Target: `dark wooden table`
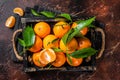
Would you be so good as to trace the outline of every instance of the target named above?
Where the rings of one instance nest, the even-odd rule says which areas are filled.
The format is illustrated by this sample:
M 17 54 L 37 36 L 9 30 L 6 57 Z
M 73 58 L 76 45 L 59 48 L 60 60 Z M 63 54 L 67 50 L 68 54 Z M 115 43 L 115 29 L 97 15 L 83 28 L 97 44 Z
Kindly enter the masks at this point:
M 0 0 L 0 80 L 120 80 L 120 36 L 120 0 Z M 105 23 L 106 41 L 106 48 L 104 54 L 101 59 L 97 60 L 97 69 L 96 71 L 91 73 L 87 72 L 62 72 L 52 71 L 33 73 L 26 74 L 26 73 L 22 71 L 23 68 L 21 64 L 15 64 L 11 59 L 11 52 L 10 52 L 12 48 L 11 37 L 12 39 L 13 30 L 6 28 L 4 24 L 5 24 L 6 19 L 13 14 L 12 10 L 16 7 L 20 7 L 24 9 L 26 8 L 24 7 L 33 7 L 34 5 L 38 5 L 52 8 L 56 10 L 60 10 L 60 11 L 78 15 L 96 16 L 97 20 L 101 21 L 101 22 Z

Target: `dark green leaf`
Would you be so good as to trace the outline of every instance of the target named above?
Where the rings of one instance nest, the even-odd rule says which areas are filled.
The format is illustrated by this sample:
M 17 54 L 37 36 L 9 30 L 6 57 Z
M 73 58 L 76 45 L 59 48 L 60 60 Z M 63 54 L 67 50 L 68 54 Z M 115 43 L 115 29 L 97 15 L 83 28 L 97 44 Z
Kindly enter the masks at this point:
M 60 38 L 57 38 L 53 40 L 52 41 L 51 43 L 57 42 L 56 41 Z
M 38 14 L 34 9 L 31 9 L 31 13 L 35 16 L 40 16 L 39 12 Z
M 72 20 L 70 14 L 64 13 L 61 14 L 57 16 L 63 17 L 72 22 Z
M 69 54 L 66 53 L 66 55 L 70 63 L 71 65 L 72 63 L 72 61 Z
M 68 38 L 71 33 L 73 33 L 73 31 L 75 30 L 71 29 L 62 37 L 63 44 L 64 43 L 66 46 Z
M 77 29 L 75 30 L 74 28 L 74 32 L 69 35 L 67 41 L 67 43 L 75 36 L 78 34 L 79 34 L 79 30 Z
M 95 19 L 95 17 L 91 18 L 87 20 L 84 20 L 80 21 L 82 20 L 78 21 L 78 23 L 77 27 L 73 29 L 72 33 L 70 33 L 69 34 L 66 38 L 68 39 L 65 39 L 65 43 L 68 43 L 72 38 L 78 34 L 79 34 L 79 31 L 85 27 L 91 24 Z M 67 34 L 68 34 L 68 33 L 67 33 Z
M 61 49 L 57 48 L 51 48 L 56 52 L 63 52 Z
M 70 54 L 69 55 L 75 58 L 85 58 L 93 55 L 98 51 L 92 48 L 83 48 L 85 49 L 78 50 Z
M 19 38 L 18 39 L 18 40 L 21 46 L 25 47 L 26 46 L 24 40 L 23 40 Z
M 23 39 L 25 43 L 25 45 L 26 47 L 30 47 L 34 44 L 35 40 L 35 34 L 33 28 L 29 26 L 25 27 L 25 29 L 23 31 Z
M 81 22 L 77 25 L 76 29 L 80 30 L 87 26 L 89 26 L 95 19 L 95 17 L 93 17 L 91 18 L 86 20 L 80 21 Z
M 55 16 L 56 15 L 52 12 L 47 11 L 43 11 L 39 13 L 41 13 L 41 14 L 49 18 L 54 18 Z

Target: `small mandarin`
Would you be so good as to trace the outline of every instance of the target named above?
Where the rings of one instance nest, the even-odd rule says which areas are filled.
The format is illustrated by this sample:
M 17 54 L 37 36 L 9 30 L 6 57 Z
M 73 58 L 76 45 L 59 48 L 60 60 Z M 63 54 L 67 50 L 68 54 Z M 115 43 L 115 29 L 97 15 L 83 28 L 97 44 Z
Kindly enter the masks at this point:
M 59 40 L 58 39 L 55 35 L 51 34 L 47 35 L 43 40 L 43 47 L 47 49 L 48 48 L 58 48 L 59 44 Z
M 70 57 L 70 58 L 72 62 L 71 63 L 67 57 L 67 63 L 71 66 L 80 66 L 78 65 L 82 64 L 83 60 L 83 58 L 76 58 Z
M 63 36 L 67 33 L 70 28 L 70 26 L 67 22 L 61 21 L 59 22 L 58 22 L 54 25 L 53 29 L 53 33 L 54 33 L 56 37 L 61 38 L 63 37 L 61 36 Z
M 35 40 L 35 41 L 34 45 L 28 50 L 32 52 L 37 52 L 41 50 L 42 48 L 42 43 L 43 45 L 42 40 L 39 36 L 36 35 Z
M 44 22 L 40 22 L 38 23 L 34 26 L 34 30 L 37 35 L 42 38 L 43 38 L 49 34 L 50 34 L 51 29 L 50 31 L 50 25 L 48 23 Z
M 65 54 L 62 52 L 56 52 L 56 60 L 51 64 L 56 67 L 60 67 L 65 64 L 66 60 Z
M 89 39 L 85 37 L 81 37 L 83 38 L 79 38 L 77 39 L 78 43 L 78 50 L 85 48 L 91 47 L 91 43 Z
M 76 39 L 74 37 L 72 40 L 65 45 L 63 41 L 62 40 L 61 38 L 60 43 L 60 49 L 64 51 L 64 53 L 70 53 L 74 52 L 77 48 L 78 47 L 78 43 Z
M 34 64 L 39 67 L 45 67 L 46 65 L 47 64 L 42 64 L 39 59 L 40 55 L 40 52 L 36 52 L 38 53 L 35 53 L 32 55 L 32 59 Z

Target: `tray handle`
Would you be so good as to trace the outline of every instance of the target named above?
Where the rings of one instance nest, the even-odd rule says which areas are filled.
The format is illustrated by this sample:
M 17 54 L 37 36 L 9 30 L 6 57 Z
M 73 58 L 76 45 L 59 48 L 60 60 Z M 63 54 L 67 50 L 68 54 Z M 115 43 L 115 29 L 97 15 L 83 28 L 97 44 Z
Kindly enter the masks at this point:
M 13 50 L 16 57 L 19 61 L 23 61 L 23 57 L 19 55 L 19 54 L 16 48 L 15 37 L 17 34 L 18 33 L 22 32 L 22 29 L 17 29 L 19 30 L 14 31 L 12 38 L 12 40 Z
M 96 59 L 102 58 L 100 57 L 102 56 L 105 49 L 105 34 L 102 28 L 97 27 L 95 30 L 96 32 L 100 32 L 102 36 L 102 43 L 101 48 L 97 56 L 96 55 Z

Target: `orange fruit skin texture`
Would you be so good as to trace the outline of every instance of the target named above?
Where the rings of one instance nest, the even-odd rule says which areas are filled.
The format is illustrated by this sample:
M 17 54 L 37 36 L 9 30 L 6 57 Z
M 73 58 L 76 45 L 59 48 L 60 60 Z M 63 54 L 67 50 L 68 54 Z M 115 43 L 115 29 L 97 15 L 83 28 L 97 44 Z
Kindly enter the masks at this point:
M 80 66 L 78 65 L 82 64 L 83 60 L 83 58 L 75 58 L 71 57 L 69 58 L 73 61 L 72 62 L 71 64 L 69 60 L 68 59 L 67 57 L 67 63 L 71 66 Z
M 51 29 L 50 31 L 50 25 L 48 23 L 44 22 L 40 22 L 38 23 L 34 26 L 34 30 L 37 35 L 42 38 L 43 38 L 49 34 L 50 34 Z
M 80 33 L 83 35 L 86 35 L 88 31 L 88 28 L 86 27 L 81 30 L 80 29 Z M 73 28 L 77 27 L 77 23 L 75 22 L 73 22 L 72 27 Z
M 9 28 L 13 28 L 15 24 L 16 19 L 15 18 L 14 16 L 10 16 L 10 18 L 9 16 L 5 23 L 5 26 Z
M 43 42 L 42 44 L 42 39 L 38 36 L 36 34 L 35 38 L 35 42 L 33 46 L 28 50 L 32 52 L 37 52 L 41 50 L 42 48 Z
M 56 52 L 56 60 L 51 64 L 56 67 L 60 67 L 65 64 L 66 60 L 65 54 L 62 52 Z
M 48 48 L 58 48 L 59 44 L 59 40 L 57 40 L 53 42 L 52 41 L 58 38 L 54 35 L 52 34 L 49 35 L 47 35 L 43 40 L 43 47 L 47 49 Z
M 64 53 L 71 53 L 75 51 L 78 47 L 78 43 L 76 39 L 74 37 L 72 40 L 65 45 L 62 40 L 61 38 L 60 43 L 60 49 L 64 51 Z
M 56 23 L 53 28 L 53 33 L 54 33 L 56 37 L 61 38 L 63 38 L 61 37 L 65 35 L 65 33 L 67 33 L 70 28 L 70 26 L 67 22 L 61 21 L 57 23 Z
M 40 55 L 40 53 L 38 51 L 37 53 L 35 53 L 32 55 L 32 59 L 34 64 L 39 67 L 45 67 L 46 65 L 47 64 L 42 64 L 39 59 Z
M 81 38 L 79 38 L 77 39 L 78 43 L 78 48 L 77 49 L 79 50 L 85 48 L 91 47 L 92 44 L 91 43 L 89 39 L 85 37 Z
M 41 63 L 43 64 L 47 64 L 52 62 L 56 60 L 56 56 L 55 52 L 51 49 L 43 49 L 40 53 L 40 57 L 39 58 Z
M 19 15 L 19 16 L 23 16 L 24 14 L 24 12 L 22 8 L 17 7 L 13 9 L 13 13 L 15 13 Z

